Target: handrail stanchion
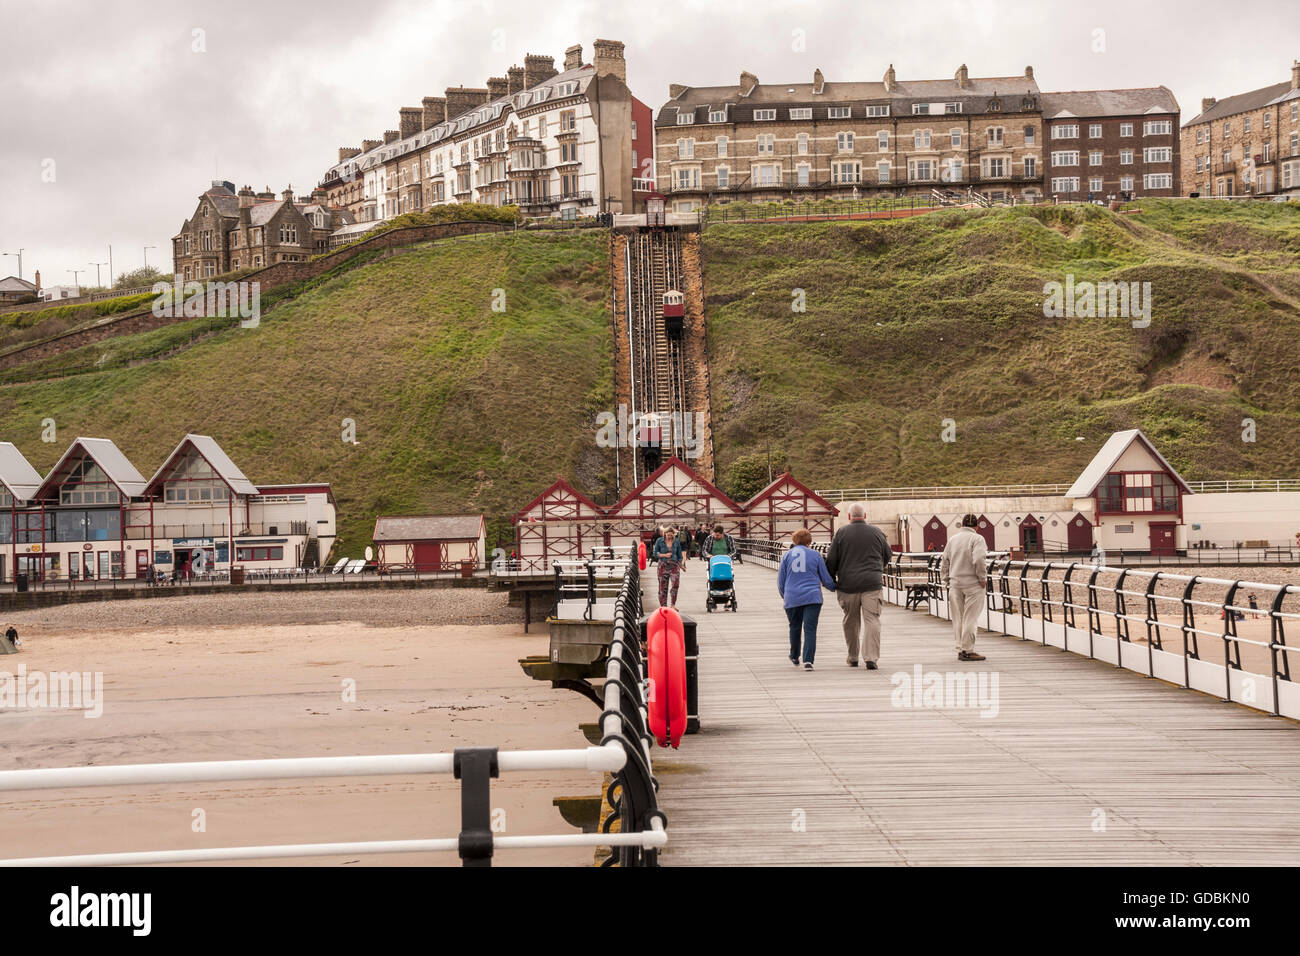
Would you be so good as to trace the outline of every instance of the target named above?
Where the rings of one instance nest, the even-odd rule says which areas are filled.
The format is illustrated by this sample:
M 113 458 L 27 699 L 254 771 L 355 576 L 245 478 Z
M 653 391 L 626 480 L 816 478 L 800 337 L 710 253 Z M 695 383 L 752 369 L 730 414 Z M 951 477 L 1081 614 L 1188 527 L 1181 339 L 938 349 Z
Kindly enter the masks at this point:
M 1200 576 L 1192 576 L 1186 584 L 1182 598 L 1183 622 L 1181 630 L 1183 640 L 1184 688 L 1190 688 L 1190 671 L 1189 656 L 1194 657 L 1199 660 L 1198 646 L 1195 631 L 1195 614 L 1192 602 L 1192 593 Z M 1191 637 L 1191 647 L 1189 655 L 1189 633 Z

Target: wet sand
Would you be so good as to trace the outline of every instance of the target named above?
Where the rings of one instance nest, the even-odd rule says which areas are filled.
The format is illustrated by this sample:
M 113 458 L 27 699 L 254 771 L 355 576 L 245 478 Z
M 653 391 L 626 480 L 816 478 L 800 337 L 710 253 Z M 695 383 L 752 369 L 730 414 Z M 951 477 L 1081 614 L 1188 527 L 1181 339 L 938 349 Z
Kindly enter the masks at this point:
M 545 627 L 524 635 L 519 624 L 380 627 L 350 622 L 221 627 L 207 619 L 221 610 L 196 596 L 195 608 L 175 626 L 97 628 L 91 605 L 13 614 L 26 644 L 23 654 L 0 658 L 0 671 L 103 671 L 103 715 L 95 719 L 59 709 L 0 710 L 0 769 L 254 758 L 450 751 L 457 746 L 494 745 L 506 749 L 585 747 L 577 723 L 594 719 L 593 705 L 577 695 L 528 680 L 516 659 L 547 650 Z M 459 785 L 448 776 L 351 778 L 0 793 L 0 843 L 7 858 L 152 849 L 454 837 L 459 830 Z M 506 775 L 493 783 L 493 806 L 504 811 L 505 834 L 573 833 L 550 802 L 560 795 L 597 795 L 601 779 L 595 774 L 561 772 Z M 460 865 L 455 853 L 276 860 L 289 865 Z M 590 849 L 504 851 L 496 865 L 591 865 Z M 313 595 L 283 596 L 274 620 L 303 616 L 313 607 Z M 161 611 L 155 602 L 131 602 L 136 613 L 155 620 Z M 124 602 L 111 608 L 116 626 L 131 609 Z M 343 699 L 348 681 L 355 682 L 355 702 Z M 207 830 L 194 832 L 199 809 Z M 381 599 L 365 594 L 358 599 L 375 606 Z

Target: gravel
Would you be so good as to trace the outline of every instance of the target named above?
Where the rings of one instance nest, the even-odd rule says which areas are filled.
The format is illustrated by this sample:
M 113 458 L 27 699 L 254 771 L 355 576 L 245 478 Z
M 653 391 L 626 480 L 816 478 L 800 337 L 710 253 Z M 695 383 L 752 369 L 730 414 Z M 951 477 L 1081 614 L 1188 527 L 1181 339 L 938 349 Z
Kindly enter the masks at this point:
M 8 613 L 6 618 L 21 630 L 82 631 L 143 628 L 318 624 L 347 621 L 378 627 L 502 624 L 522 623 L 522 610 L 507 606 L 507 594 L 475 589 L 429 589 L 256 592 L 236 594 L 196 594 L 176 597 L 77 603 Z

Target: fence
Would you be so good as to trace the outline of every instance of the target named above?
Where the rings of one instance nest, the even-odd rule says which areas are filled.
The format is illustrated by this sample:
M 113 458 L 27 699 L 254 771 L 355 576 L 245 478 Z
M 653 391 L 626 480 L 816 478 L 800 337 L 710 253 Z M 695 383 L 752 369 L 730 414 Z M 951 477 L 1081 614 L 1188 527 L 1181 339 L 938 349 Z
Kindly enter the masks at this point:
M 701 211 L 701 222 L 705 224 L 720 222 L 754 222 L 824 220 L 874 216 L 879 217 L 928 212 L 944 207 L 928 195 L 895 199 L 821 200 L 804 202 L 738 203 L 711 204 Z
M 830 501 L 844 501 L 911 498 L 1002 497 L 1032 495 L 1065 495 L 1071 486 L 1068 482 L 1038 484 L 1004 485 L 932 486 L 915 486 L 845 489 L 829 489 L 815 490 L 816 494 Z M 1214 493 L 1256 491 L 1265 492 L 1300 491 L 1300 479 L 1227 479 L 1225 480 L 1189 481 L 1188 486 L 1193 493 Z
M 568 750 L 500 751 L 494 747 L 461 747 L 450 753 L 294 758 L 16 770 L 0 772 L 0 791 L 284 779 L 451 773 L 461 784 L 461 828 L 458 836 L 445 838 L 142 851 L 0 860 L 0 866 L 98 866 L 185 863 L 383 853 L 458 852 L 465 866 L 490 866 L 495 850 L 609 846 L 614 850 L 602 865 L 658 866 L 658 850 L 667 843 L 667 820 L 657 803 L 657 783 L 651 770 L 651 740 L 646 723 L 645 671 L 637 631 L 640 602 L 639 574 L 634 555 L 627 562 L 618 599 L 603 691 L 604 703 L 599 722 L 603 736 L 599 746 Z M 491 831 L 491 780 L 503 773 L 578 770 L 613 774 L 605 793 L 611 810 L 598 833 L 506 836 Z
M 990 554 L 987 567 L 986 608 L 980 624 L 988 630 L 1052 646 L 1210 694 L 1281 716 L 1300 718 L 1300 686 L 1293 681 L 1291 656 L 1300 650 L 1286 643 L 1287 622 L 1300 621 L 1300 601 L 1285 607 L 1288 596 L 1300 596 L 1300 587 L 1085 563 L 1011 559 L 1002 554 Z M 899 553 L 884 573 L 884 595 L 889 604 L 923 606 L 935 617 L 950 619 L 946 589 L 940 577 L 940 554 Z M 743 539 L 737 545 L 757 563 L 775 567 L 788 543 Z M 1238 633 L 1241 622 L 1267 620 L 1267 636 L 1249 637 Z M 1269 596 L 1264 607 L 1250 607 L 1245 596 L 1257 591 Z M 1223 654 L 1222 665 L 1206 659 L 1215 649 Z M 1206 625 L 1206 618 L 1222 621 L 1221 626 Z M 824 554 L 828 544 L 814 545 Z

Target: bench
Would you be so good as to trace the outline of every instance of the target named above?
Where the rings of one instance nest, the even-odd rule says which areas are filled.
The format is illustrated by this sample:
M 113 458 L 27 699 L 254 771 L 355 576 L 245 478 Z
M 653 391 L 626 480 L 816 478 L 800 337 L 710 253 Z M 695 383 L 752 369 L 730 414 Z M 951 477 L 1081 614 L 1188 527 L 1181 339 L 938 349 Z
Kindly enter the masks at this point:
M 938 587 L 930 583 L 907 585 L 905 607 L 908 609 L 919 608 L 924 604 L 928 604 L 929 600 L 940 598 Z

